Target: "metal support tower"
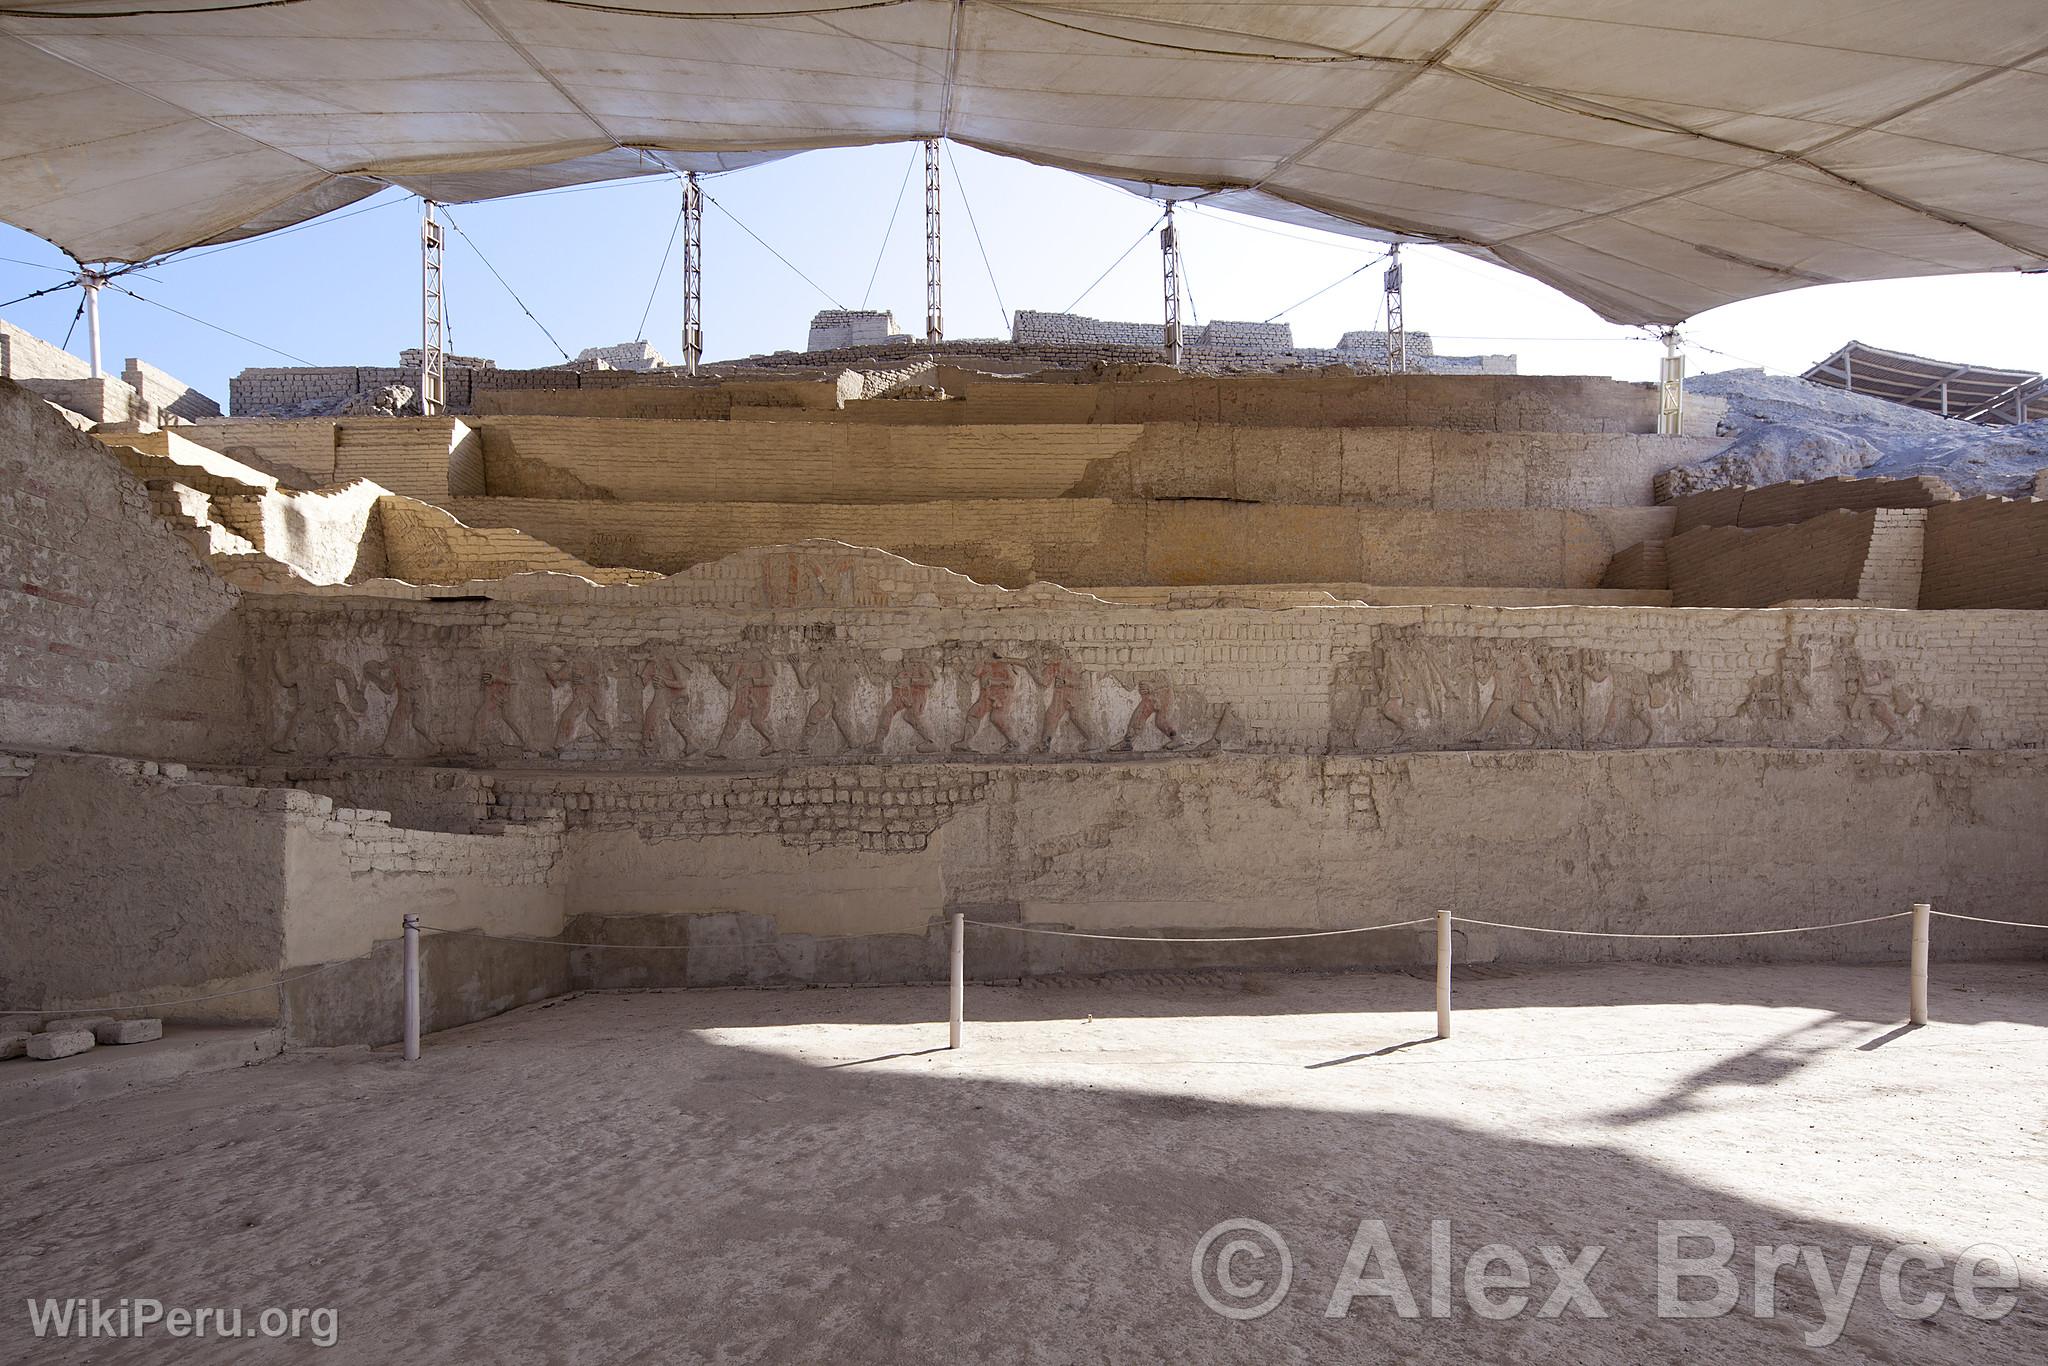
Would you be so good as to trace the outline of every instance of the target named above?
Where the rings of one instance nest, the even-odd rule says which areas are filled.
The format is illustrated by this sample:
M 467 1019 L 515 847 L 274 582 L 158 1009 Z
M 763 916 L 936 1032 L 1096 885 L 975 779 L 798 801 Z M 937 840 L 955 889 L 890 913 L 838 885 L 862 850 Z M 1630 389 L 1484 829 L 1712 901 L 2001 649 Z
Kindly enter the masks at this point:
M 1180 307 L 1182 287 L 1180 255 L 1177 232 L 1173 218 L 1174 206 L 1170 201 L 1166 207 L 1165 222 L 1160 234 L 1164 268 L 1164 327 L 1163 331 L 1164 353 L 1167 363 L 1177 368 L 1182 365 L 1184 357 Z
M 443 293 L 443 259 L 444 235 L 435 214 L 435 201 L 423 199 L 422 241 L 422 331 L 419 402 L 422 415 L 436 415 L 446 410 L 445 351 Z
M 1389 251 L 1389 262 L 1383 276 L 1387 322 L 1387 353 L 1388 369 L 1393 373 L 1406 373 L 1409 367 L 1404 314 L 1403 272 L 1399 253 L 1401 244 L 1395 243 Z
M 90 376 L 94 378 L 103 377 L 99 301 L 99 290 L 108 278 L 105 273 L 81 268 L 77 278 L 83 290 L 88 321 Z
M 925 181 L 927 342 L 936 344 L 943 339 L 941 280 L 941 182 L 939 141 L 927 138 L 924 143 Z
M 697 375 L 702 353 L 702 198 L 697 172 L 688 172 L 684 180 L 682 276 L 684 292 L 682 343 L 687 374 L 693 378 Z
M 1683 397 L 1684 363 L 1679 332 L 1676 327 L 1666 327 L 1660 332 L 1666 346 L 1666 353 L 1661 362 L 1660 381 L 1660 406 L 1658 429 L 1659 435 L 1678 436 L 1683 435 Z

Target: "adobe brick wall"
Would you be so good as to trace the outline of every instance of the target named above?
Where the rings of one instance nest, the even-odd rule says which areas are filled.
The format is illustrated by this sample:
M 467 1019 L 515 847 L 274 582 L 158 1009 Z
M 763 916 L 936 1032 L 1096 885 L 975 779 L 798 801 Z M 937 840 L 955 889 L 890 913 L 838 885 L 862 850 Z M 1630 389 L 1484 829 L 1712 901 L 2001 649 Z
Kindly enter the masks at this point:
M 481 435 L 485 491 L 499 497 L 558 497 L 579 487 L 589 497 L 684 502 L 896 502 L 948 498 L 1049 498 L 1083 495 L 1120 500 L 1198 498 L 1319 505 L 1339 504 L 1424 508 L 1537 508 L 1650 506 L 1652 476 L 1714 444 L 1641 435 L 1556 432 L 1454 432 L 1399 428 L 1254 427 L 1188 423 L 1018 423 L 934 427 L 833 423 L 707 423 L 581 418 L 495 416 L 471 419 Z
M 1674 605 L 1681 607 L 1762 607 L 1790 600 L 1853 600 L 1858 597 L 1878 515 L 1875 511 L 1834 511 L 1791 526 L 1748 529 L 1731 526 L 1700 527 L 1669 539 L 1665 548 Z
M 175 531 L 152 515 L 149 491 L 103 445 L 73 430 L 28 390 L 0 380 L 0 745 L 93 750 L 175 758 L 206 757 L 233 746 L 246 723 L 236 591 L 209 572 Z
M 1758 487 L 1711 490 L 1669 501 L 1676 512 L 1679 533 L 1703 526 L 1757 527 L 1800 523 L 1827 511 L 1884 508 L 1924 508 L 1956 500 L 1957 494 L 1944 481 L 1931 475 L 1902 478 L 1834 478 L 1812 481 L 1790 481 Z
M 629 502 L 574 499 L 448 499 L 446 506 L 468 526 L 510 526 L 592 562 L 672 573 L 749 548 L 820 538 L 881 549 L 1011 588 L 1037 581 L 1099 585 L 1369 582 L 1410 585 L 1593 588 L 1619 548 L 1668 533 L 1671 513 L 1661 508 L 1452 510 L 1313 506 L 1204 500 L 1120 502 L 1094 498 L 941 499 L 914 503 Z
M 190 422 L 221 415 L 220 407 L 215 400 L 157 367 L 137 358 L 127 358 L 123 376 L 125 382 L 165 416 Z
M 1920 606 L 1927 608 L 2048 608 L 2048 501 L 1977 498 L 1940 505 L 1928 511 Z
M 1138 716 L 1141 682 L 1159 680 L 1183 748 L 1314 754 L 1353 751 L 1707 746 L 2029 748 L 2048 739 L 2048 619 L 2024 612 L 1966 614 L 1867 610 L 1687 611 L 1640 607 L 1320 607 L 1286 610 L 1121 607 L 1071 594 L 1012 594 L 955 580 L 954 603 L 928 607 L 860 588 L 868 559 L 906 575 L 917 568 L 862 552 L 812 547 L 735 557 L 730 588 L 787 605 L 752 609 L 693 606 L 680 590 L 723 582 L 714 575 L 563 600 L 393 600 L 343 594 L 246 598 L 252 632 L 290 677 L 349 681 L 370 663 L 396 656 L 407 661 L 413 731 L 377 707 L 336 730 L 273 699 L 270 742 L 302 761 L 333 753 L 605 766 L 644 759 L 701 765 L 734 707 L 729 669 L 745 661 L 763 678 L 762 719 L 779 752 L 855 762 L 874 738 L 895 676 L 909 659 L 929 666 L 927 719 L 939 739 L 994 754 L 1001 737 L 967 726 L 979 668 L 993 653 L 1018 662 L 1013 686 L 1026 749 L 1041 743 L 1048 686 L 1023 671 L 1060 656 L 1082 675 L 1071 702 L 1080 726 L 1053 737 L 1060 753 L 1102 753 L 1135 725 L 1137 749 L 1161 748 L 1167 735 Z M 899 720 L 884 737 L 886 754 L 911 758 L 917 736 Z M 846 730 L 806 720 L 823 693 L 836 696 Z M 755 760 L 760 744 L 748 729 L 733 764 L 776 768 L 789 758 Z M 665 656 L 677 665 L 672 685 L 654 689 L 646 668 Z M 881 597 L 873 606 L 805 605 Z

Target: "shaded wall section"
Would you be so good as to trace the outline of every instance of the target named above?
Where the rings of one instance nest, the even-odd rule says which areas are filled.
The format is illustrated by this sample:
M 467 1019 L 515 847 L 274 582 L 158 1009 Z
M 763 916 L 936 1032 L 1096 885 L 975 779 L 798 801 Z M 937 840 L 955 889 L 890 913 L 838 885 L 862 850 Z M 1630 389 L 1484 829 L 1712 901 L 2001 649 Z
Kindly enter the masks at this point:
M 235 589 L 210 573 L 176 532 L 152 515 L 149 493 L 101 444 L 75 431 L 32 393 L 0 380 L 0 744 L 31 748 L 81 749 L 174 758 L 206 758 L 230 749 L 246 722 Z

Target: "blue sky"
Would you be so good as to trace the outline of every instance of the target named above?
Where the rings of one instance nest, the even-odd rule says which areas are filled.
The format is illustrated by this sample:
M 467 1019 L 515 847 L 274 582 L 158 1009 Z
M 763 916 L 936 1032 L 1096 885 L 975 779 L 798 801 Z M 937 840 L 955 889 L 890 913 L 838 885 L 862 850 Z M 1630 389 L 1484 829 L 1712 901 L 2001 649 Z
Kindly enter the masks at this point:
M 291 364 L 387 364 L 418 339 L 417 200 L 391 191 L 324 221 L 226 249 L 200 249 L 123 282 L 150 302 L 103 294 L 104 352 L 112 370 L 131 354 L 149 359 L 224 401 L 227 376 L 248 365 Z M 923 326 L 922 212 L 917 143 L 819 151 L 706 180 L 705 307 L 709 359 L 802 347 L 810 314 L 829 305 L 889 307 L 913 333 Z M 569 353 L 642 335 L 674 359 L 681 314 L 678 252 L 655 277 L 680 204 L 675 181 L 652 179 L 455 207 L 454 218 Z M 1688 325 L 1693 372 L 1753 364 L 1796 372 L 1848 339 L 1983 364 L 2048 371 L 2048 277 L 2006 274 L 1818 287 L 1715 309 Z M 1064 311 L 1158 218 L 1153 203 L 1082 177 L 954 146 L 945 202 L 948 337 L 1007 335 L 1001 312 L 962 205 L 972 205 L 1006 307 Z M 1437 248 L 1406 249 L 1408 326 L 1436 333 L 1440 352 L 1514 351 L 1526 373 L 1583 373 L 1652 380 L 1659 348 L 1639 333 L 1609 325 L 1546 286 Z M 1210 211 L 1181 212 L 1187 278 L 1199 319 L 1264 320 L 1342 278 L 1382 250 L 1377 245 Z M 547 364 L 560 356 L 460 235 L 450 233 L 447 272 L 453 350 L 514 366 Z M 1284 315 L 1302 345 L 1329 345 L 1343 330 L 1375 327 L 1382 296 L 1377 265 Z M 1154 322 L 1160 314 L 1159 255 L 1148 238 L 1074 307 L 1093 316 Z M 34 236 L 0 225 L 0 300 L 58 281 L 63 254 Z M 0 315 L 54 342 L 62 339 L 78 304 L 75 291 L 2 309 Z M 810 284 L 736 225 L 728 210 L 809 277 Z M 231 338 L 155 305 L 167 305 L 253 340 Z M 69 346 L 85 354 L 82 322 Z

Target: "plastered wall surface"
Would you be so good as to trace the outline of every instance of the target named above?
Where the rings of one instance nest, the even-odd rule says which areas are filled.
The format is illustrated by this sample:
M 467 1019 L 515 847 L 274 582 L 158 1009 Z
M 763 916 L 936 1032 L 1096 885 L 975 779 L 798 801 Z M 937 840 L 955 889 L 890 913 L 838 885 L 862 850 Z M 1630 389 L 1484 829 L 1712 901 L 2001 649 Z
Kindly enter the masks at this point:
M 1926 559 L 1921 590 L 1922 607 L 2048 609 L 2048 503 L 2037 499 L 2013 501 L 1985 498 L 1931 506 L 1926 515 Z
M 29 392 L 0 380 L 0 744 L 136 753 L 168 758 L 204 757 L 233 747 L 245 724 L 236 590 L 211 573 L 176 533 L 152 514 L 149 492 L 95 441 L 76 432 Z
M 0 998 L 12 1004 L 72 1008 L 211 995 L 217 999 L 167 1006 L 163 1013 L 181 1021 L 277 1021 L 280 994 L 263 988 L 283 975 L 300 1005 L 294 1042 L 364 1042 L 396 1035 L 396 991 L 362 997 L 364 967 L 349 967 L 331 984 L 312 969 L 369 954 L 396 939 L 406 910 L 431 923 L 510 935 L 558 935 L 566 916 L 562 822 L 544 815 L 509 829 L 465 819 L 462 831 L 395 827 L 385 811 L 339 807 L 326 795 L 253 781 L 248 775 L 93 756 L 0 754 L 0 865 L 9 871 L 0 905 Z M 450 1025 L 519 1003 L 527 986 L 548 979 L 530 974 L 509 1003 L 481 989 L 473 974 L 488 955 L 444 954 L 442 1022 Z
M 733 786 L 708 777 L 594 775 L 499 778 L 498 797 L 514 814 L 528 801 L 569 809 L 573 909 L 595 916 L 705 916 L 708 944 L 736 932 L 720 915 L 757 918 L 739 930 L 787 951 L 741 964 L 733 951 L 707 952 L 679 965 L 697 982 L 760 980 L 861 969 L 825 937 L 854 930 L 911 937 L 927 977 L 943 975 L 943 941 L 933 922 L 955 908 L 977 919 L 1159 934 L 1333 928 L 1432 916 L 1436 911 L 1545 926 L 1641 931 L 1759 928 L 1859 918 L 1933 896 L 1947 909 L 1994 916 L 2025 901 L 2048 862 L 2032 838 L 2048 763 L 2040 754 L 1900 754 L 1690 750 L 1599 753 L 1431 754 L 1372 758 L 1234 757 L 1035 767 L 950 763 L 928 767 L 794 770 Z M 1282 964 L 1427 961 L 1428 928 L 1278 947 L 1098 945 L 975 931 L 969 948 L 976 975 L 1269 961 Z M 1460 958 L 1572 961 L 1621 955 L 1754 956 L 1756 942 L 1644 946 L 1460 927 Z M 1902 957 L 1902 921 L 1775 942 L 1768 951 L 1829 960 Z M 2028 952 L 2018 932 L 1943 922 L 1943 952 Z M 657 921 L 617 931 L 656 942 L 692 931 Z M 883 970 L 900 971 L 901 944 L 878 949 Z
M 869 545 L 1009 587 L 1040 581 L 1098 585 L 1368 582 L 1506 587 L 1596 588 L 1613 554 L 1636 541 L 1668 534 L 1672 514 L 1661 508 L 1453 510 L 1299 506 L 1192 499 L 1135 503 L 1096 498 L 965 500 L 870 504 L 800 503 L 604 503 L 582 499 L 448 499 L 449 510 L 467 525 L 513 527 L 591 562 L 673 573 L 747 549 L 817 538 Z
M 1245 427 L 1177 422 L 1089 425 L 1065 423 L 928 427 L 753 423 L 737 424 L 501 417 L 478 419 L 489 495 L 687 502 L 894 502 L 954 498 L 1221 498 L 1278 503 L 1463 508 L 1650 506 L 1655 474 L 1716 449 L 1715 441 L 1565 432 L 1478 433 L 1394 428 Z

